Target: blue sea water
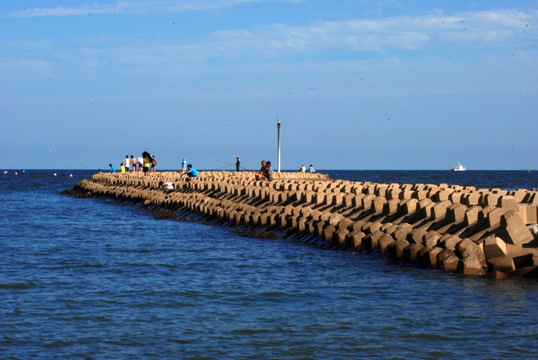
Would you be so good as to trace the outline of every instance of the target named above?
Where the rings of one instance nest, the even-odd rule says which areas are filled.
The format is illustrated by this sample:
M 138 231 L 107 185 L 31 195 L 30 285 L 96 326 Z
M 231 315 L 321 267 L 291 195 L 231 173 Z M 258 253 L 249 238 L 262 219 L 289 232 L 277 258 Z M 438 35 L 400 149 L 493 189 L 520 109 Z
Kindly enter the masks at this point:
M 0 359 L 363 359 L 533 359 L 538 358 L 538 282 L 534 279 L 492 280 L 395 264 L 376 254 L 324 249 L 314 245 L 284 239 L 270 240 L 241 236 L 231 227 L 159 219 L 142 208 L 99 199 L 81 199 L 60 194 L 80 180 L 92 176 L 90 171 L 30 170 L 15 176 L 12 171 L 0 177 L 0 212 L 2 219 L 0 246 Z M 452 183 L 487 188 L 499 187 L 511 189 L 538 187 L 536 172 L 469 172 L 464 173 L 407 171 L 329 171 L 333 178 L 391 183 Z

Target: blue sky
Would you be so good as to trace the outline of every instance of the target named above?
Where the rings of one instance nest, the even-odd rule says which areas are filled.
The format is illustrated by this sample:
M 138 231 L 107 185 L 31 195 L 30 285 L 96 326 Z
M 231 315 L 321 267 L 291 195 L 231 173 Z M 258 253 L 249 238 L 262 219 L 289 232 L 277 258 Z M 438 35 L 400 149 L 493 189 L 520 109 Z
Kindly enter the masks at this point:
M 538 169 L 538 1 L 457 1 L 221 0 L 27 1 L 4 1 L 0 3 L 0 150 L 7 155 L 2 165 L 5 169 L 107 169 L 109 162 L 118 165 L 125 156 L 146 151 L 156 155 L 160 169 L 178 169 L 183 155 L 199 169 L 224 169 L 239 154 L 246 168 L 257 169 L 261 159 L 271 160 L 276 167 L 277 147 L 276 116 L 282 123 L 282 169 L 298 169 L 302 163 L 321 169 L 448 169 L 460 162 L 470 169 Z

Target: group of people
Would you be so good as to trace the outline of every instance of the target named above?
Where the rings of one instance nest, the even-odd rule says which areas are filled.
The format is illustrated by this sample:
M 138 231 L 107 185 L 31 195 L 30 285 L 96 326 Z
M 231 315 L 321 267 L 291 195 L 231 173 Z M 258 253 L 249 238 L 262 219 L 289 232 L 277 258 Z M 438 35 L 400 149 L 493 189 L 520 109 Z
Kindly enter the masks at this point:
M 149 175 L 150 172 L 155 172 L 156 170 L 157 160 L 155 156 L 150 156 L 149 153 L 144 153 L 145 156 L 135 157 L 133 154 L 129 157 L 127 154 L 120 164 L 120 173 L 126 173 L 139 171 L 144 173 L 144 175 Z M 116 171 L 115 167 L 111 164 L 109 164 L 110 172 L 113 173 Z
M 313 173 L 315 172 L 315 170 L 312 164 L 310 164 L 308 171 L 308 172 Z M 305 173 L 306 171 L 306 167 L 303 165 L 302 164 L 299 171 L 302 173 Z
M 136 157 L 133 155 L 129 156 L 127 154 L 120 164 L 120 169 L 121 173 L 130 173 L 139 171 L 144 173 L 144 175 L 148 175 L 151 173 L 155 173 L 156 171 L 157 160 L 155 156 L 151 156 L 149 153 L 145 152 L 140 157 Z M 198 171 L 190 164 L 187 164 L 186 159 L 187 158 L 183 158 L 181 165 L 181 173 L 185 174 L 189 177 L 193 177 L 195 178 L 199 177 Z M 115 174 L 116 170 L 113 164 L 109 164 L 110 172 Z
M 272 168 L 271 166 L 271 162 L 269 161 L 262 160 L 261 163 L 261 167 L 258 173 L 256 173 L 255 178 L 257 180 L 273 180 L 274 173 Z

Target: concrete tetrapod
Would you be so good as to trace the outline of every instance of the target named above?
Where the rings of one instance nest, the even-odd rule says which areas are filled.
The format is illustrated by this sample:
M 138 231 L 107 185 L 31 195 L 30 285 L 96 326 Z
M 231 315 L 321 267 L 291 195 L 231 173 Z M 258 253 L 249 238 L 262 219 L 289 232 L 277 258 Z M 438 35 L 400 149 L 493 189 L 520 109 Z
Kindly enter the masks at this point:
M 285 234 L 295 239 L 308 239 L 317 238 L 337 247 L 361 250 L 376 250 L 402 263 L 409 262 L 426 267 L 436 267 L 469 275 L 484 275 L 502 278 L 513 276 L 538 276 L 537 224 L 538 216 L 538 191 L 521 189 L 510 191 L 499 189 L 483 189 L 443 184 L 382 184 L 331 179 L 323 174 L 275 173 L 275 181 L 255 181 L 253 172 L 202 172 L 199 179 L 189 180 L 174 172 L 158 172 L 149 177 L 138 174 L 97 174 L 75 185 L 73 193 L 81 197 L 102 196 L 139 204 L 155 210 L 161 208 L 177 212 L 181 218 L 213 220 L 222 225 L 258 229 L 263 233 Z M 158 186 L 160 180 L 173 182 L 177 191 L 165 195 Z

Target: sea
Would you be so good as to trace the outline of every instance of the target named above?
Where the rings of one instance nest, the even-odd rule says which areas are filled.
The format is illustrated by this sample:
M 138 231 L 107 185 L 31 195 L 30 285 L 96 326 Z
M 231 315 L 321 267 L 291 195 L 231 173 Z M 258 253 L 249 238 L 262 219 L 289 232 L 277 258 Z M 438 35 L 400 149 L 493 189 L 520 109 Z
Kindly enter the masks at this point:
M 83 199 L 61 194 L 94 173 L 87 170 L 16 170 L 0 175 L 0 359 L 459 359 L 538 359 L 538 280 L 525 278 L 498 280 L 471 276 L 395 263 L 379 254 L 329 248 L 297 240 L 248 237 L 231 226 L 165 219 L 139 206 L 116 202 L 103 198 Z M 528 189 L 538 188 L 538 171 L 359 171 L 322 171 L 337 179 L 391 183 L 449 183 L 483 188 Z

